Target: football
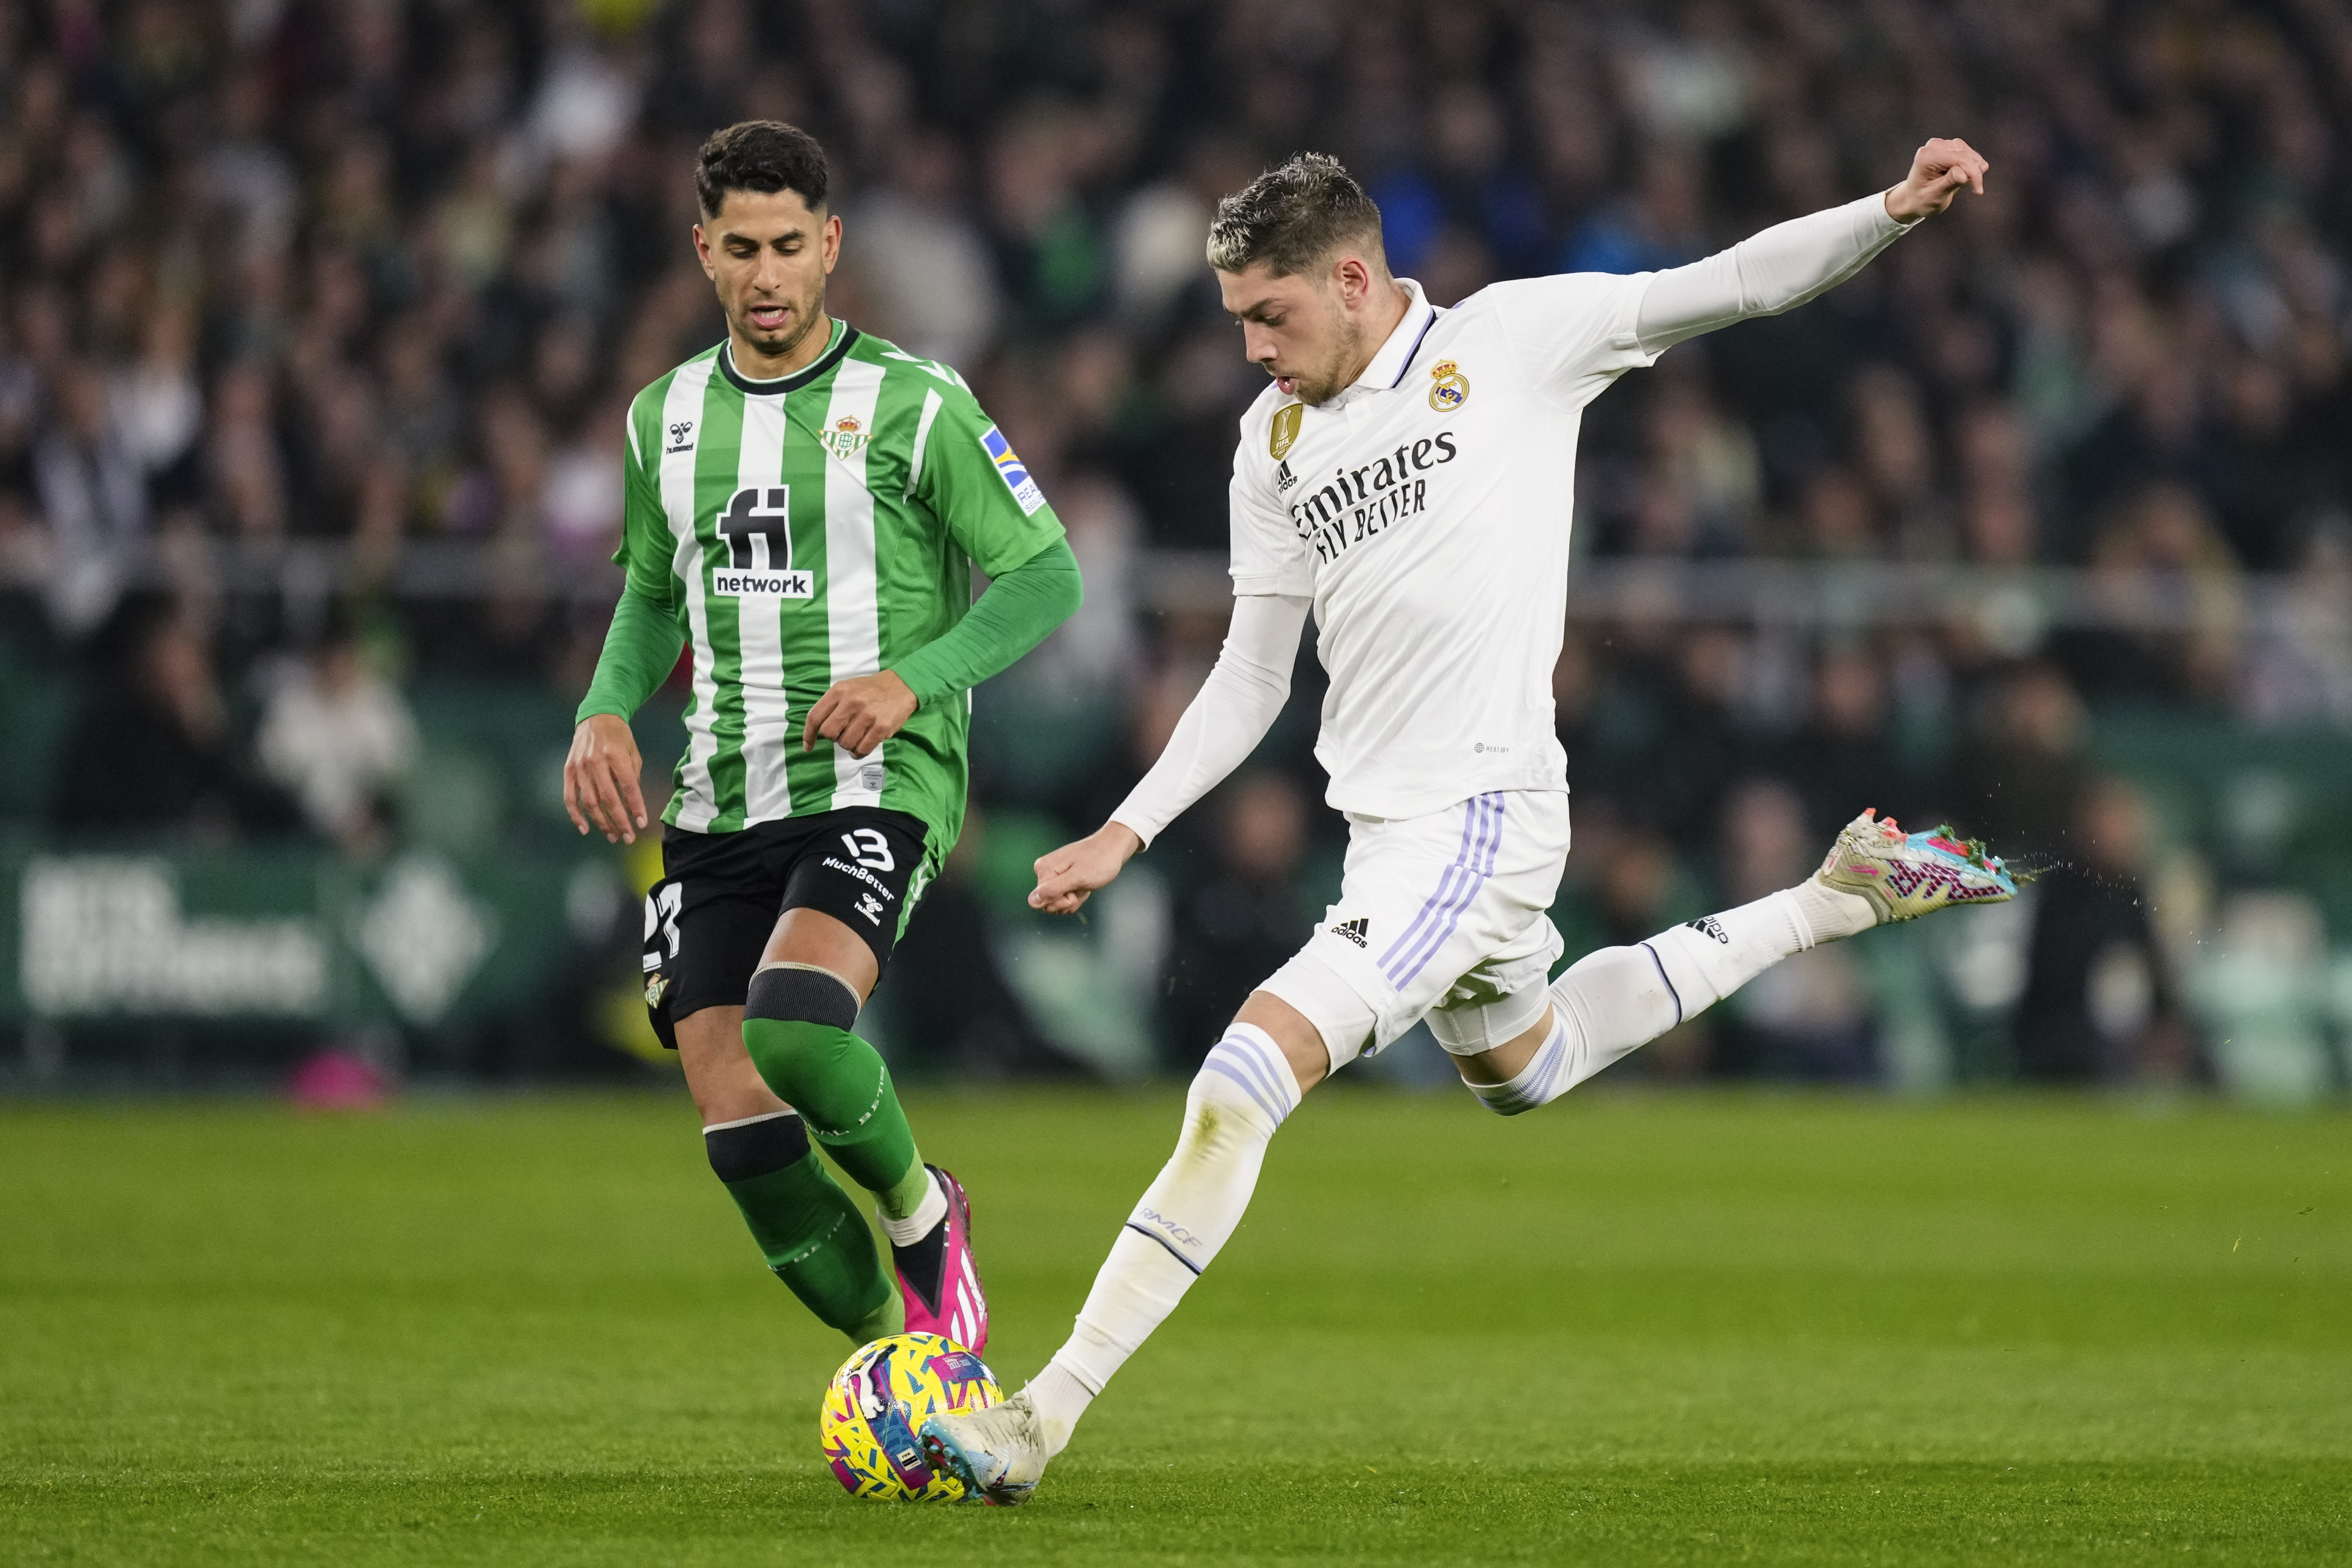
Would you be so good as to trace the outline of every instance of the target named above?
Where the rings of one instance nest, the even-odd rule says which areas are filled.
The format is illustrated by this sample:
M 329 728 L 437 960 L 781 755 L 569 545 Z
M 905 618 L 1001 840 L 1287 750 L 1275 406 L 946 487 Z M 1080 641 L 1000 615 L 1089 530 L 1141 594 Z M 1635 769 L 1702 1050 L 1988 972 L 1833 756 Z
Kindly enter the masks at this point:
M 853 1496 L 874 1500 L 959 1501 L 965 1496 L 963 1485 L 950 1474 L 934 1469 L 926 1459 L 917 1436 L 923 1422 L 935 1414 L 971 1412 L 998 1403 L 1003 1393 L 992 1373 L 978 1355 L 937 1334 L 906 1333 L 874 1341 L 851 1354 L 828 1384 L 820 1419 L 821 1446 L 835 1477 Z

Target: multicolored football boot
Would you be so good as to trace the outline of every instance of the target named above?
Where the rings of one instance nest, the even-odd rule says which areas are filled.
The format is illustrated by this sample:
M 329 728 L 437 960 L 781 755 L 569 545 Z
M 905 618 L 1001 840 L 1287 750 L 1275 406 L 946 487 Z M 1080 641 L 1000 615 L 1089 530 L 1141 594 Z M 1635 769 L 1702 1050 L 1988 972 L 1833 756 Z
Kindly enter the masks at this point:
M 932 1415 L 922 1424 L 919 1436 L 926 1457 L 934 1468 L 952 1474 L 963 1483 L 968 1495 L 997 1506 L 1018 1506 L 1031 1498 L 1049 1459 L 1045 1436 L 1026 1389 L 993 1405 L 966 1414 Z
M 1814 879 L 1825 887 L 1862 897 L 1871 904 L 1880 924 L 1904 921 L 1955 905 L 2004 901 L 2017 896 L 2016 878 L 1980 841 L 1957 839 L 1948 826 L 1933 832 L 1905 835 L 1893 818 L 1878 819 L 1874 810 L 1866 810 L 1842 831 Z
M 951 1173 L 937 1165 L 927 1165 L 947 1200 L 947 1215 L 940 1224 L 909 1247 L 892 1247 L 894 1269 L 905 1309 L 907 1332 L 937 1334 L 976 1354 L 984 1351 L 989 1331 L 987 1301 L 971 1247 L 971 1206 L 967 1194 Z

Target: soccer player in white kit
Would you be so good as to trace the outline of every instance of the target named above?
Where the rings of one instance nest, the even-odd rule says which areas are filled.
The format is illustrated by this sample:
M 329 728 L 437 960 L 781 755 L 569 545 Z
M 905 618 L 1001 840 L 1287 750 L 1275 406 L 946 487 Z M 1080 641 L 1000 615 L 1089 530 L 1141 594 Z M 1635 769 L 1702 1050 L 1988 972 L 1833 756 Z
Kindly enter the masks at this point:
M 1302 950 L 1249 997 L 1192 1083 L 1178 1149 L 1117 1237 L 1067 1342 L 1024 1390 L 993 1408 L 924 1425 L 930 1457 L 1000 1504 L 1024 1501 L 1096 1393 L 1167 1315 L 1239 1224 L 1272 1135 L 1314 1084 L 1426 1019 L 1473 1094 L 1502 1115 L 1538 1108 L 1797 951 L 1942 907 L 2013 897 L 2013 879 L 1979 847 L 1861 816 L 1842 833 L 1820 872 L 1794 889 L 1580 961 L 1548 984 L 1563 941 L 1549 919 L 1570 847 L 1569 794 L 1549 682 L 1563 637 L 1574 462 L 1581 410 L 1620 374 L 1703 331 L 1801 304 L 1852 276 L 1911 226 L 1981 184 L 1988 163 L 1962 141 L 1929 140 L 1895 188 L 1772 228 L 1689 267 L 1630 276 L 1576 274 L 1496 284 L 1446 310 L 1386 269 L 1377 209 L 1334 159 L 1298 155 L 1221 203 L 1207 249 L 1226 306 L 1272 383 L 1243 419 L 1230 500 L 1234 610 L 1222 656 L 1154 766 L 1100 831 L 1038 859 L 1034 908 L 1067 914 L 1251 753 L 1283 706 L 1304 617 L 1312 607 L 1329 683 L 1316 751 L 1350 832 L 1341 894 Z

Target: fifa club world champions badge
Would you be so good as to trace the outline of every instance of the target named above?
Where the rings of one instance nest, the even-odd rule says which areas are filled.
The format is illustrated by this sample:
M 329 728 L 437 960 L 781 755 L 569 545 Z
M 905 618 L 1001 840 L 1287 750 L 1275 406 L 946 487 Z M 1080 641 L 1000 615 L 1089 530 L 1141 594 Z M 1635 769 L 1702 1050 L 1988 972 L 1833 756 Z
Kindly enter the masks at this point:
M 1304 405 L 1293 403 L 1278 410 L 1274 416 L 1270 428 L 1268 445 L 1269 455 L 1276 459 L 1283 458 L 1297 440 L 1303 421 Z
M 1428 395 L 1429 405 L 1439 413 L 1451 413 L 1465 403 L 1471 386 L 1456 363 L 1449 359 L 1438 362 L 1432 369 L 1433 384 Z

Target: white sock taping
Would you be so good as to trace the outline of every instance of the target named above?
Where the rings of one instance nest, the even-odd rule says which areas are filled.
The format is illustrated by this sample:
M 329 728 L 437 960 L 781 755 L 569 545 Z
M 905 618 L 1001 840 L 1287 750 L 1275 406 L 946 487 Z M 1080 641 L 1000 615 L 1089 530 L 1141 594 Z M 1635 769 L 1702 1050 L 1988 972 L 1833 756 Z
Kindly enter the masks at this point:
M 929 1184 L 927 1194 L 906 1218 L 895 1219 L 877 1209 L 876 1216 L 893 1247 L 906 1247 L 915 1243 L 943 1221 L 948 1215 L 948 1201 L 937 1176 L 926 1171 Z
M 1570 1050 L 1571 1031 L 1567 1012 L 1556 1004 L 1551 1007 L 1552 1027 L 1522 1072 L 1504 1083 L 1488 1085 L 1465 1082 L 1465 1087 L 1490 1110 L 1501 1115 L 1517 1115 L 1547 1103 L 1573 1085 L 1573 1079 L 1561 1082 L 1565 1070 L 1575 1053 Z
M 1188 1091 L 1184 1126 L 1174 1152 L 1112 1245 L 1068 1340 L 1026 1390 L 1056 1453 L 1090 1400 L 1169 1314 L 1238 1226 L 1252 1194 L 1271 1137 L 1301 1099 L 1297 1080 L 1280 1048 L 1263 1029 L 1235 1023 L 1209 1055 Z

